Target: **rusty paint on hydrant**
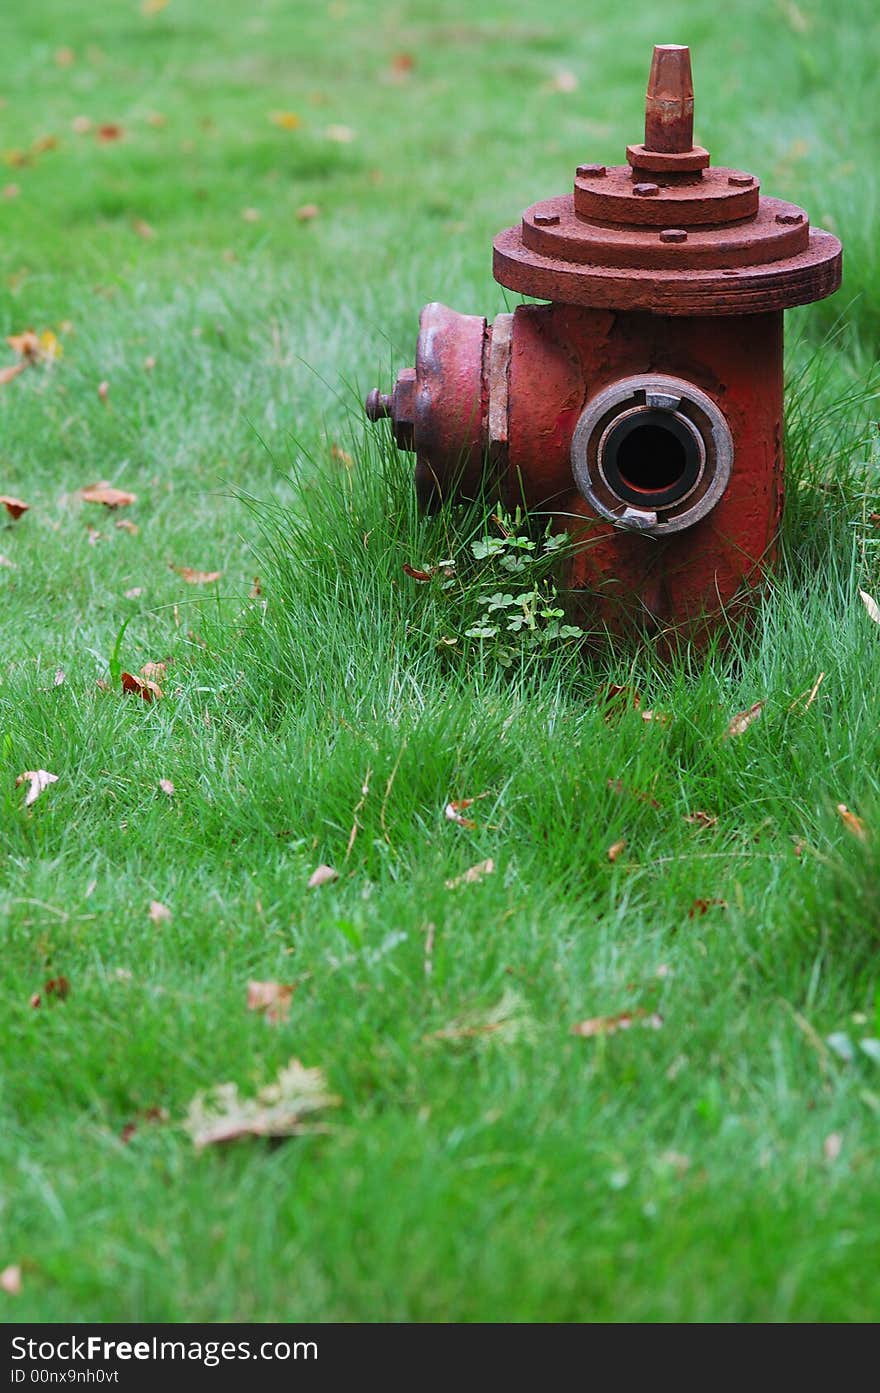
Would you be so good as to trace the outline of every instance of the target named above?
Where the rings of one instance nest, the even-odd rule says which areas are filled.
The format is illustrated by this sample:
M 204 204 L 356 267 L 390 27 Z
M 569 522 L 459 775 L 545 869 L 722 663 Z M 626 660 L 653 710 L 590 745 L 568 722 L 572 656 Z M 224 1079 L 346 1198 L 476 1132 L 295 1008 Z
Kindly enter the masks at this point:
M 747 172 L 710 166 L 709 151 L 693 144 L 693 91 L 689 50 L 681 45 L 655 47 L 647 93 L 644 143 L 627 146 L 625 165 L 581 164 L 576 169 L 573 192 L 535 204 L 494 240 L 494 276 L 503 286 L 549 303 L 522 305 L 492 323 L 433 302 L 422 310 L 415 367 L 402 370 L 391 395 L 371 391 L 365 407 L 371 421 L 390 416 L 397 445 L 417 454 L 416 485 L 423 507 L 443 498 L 471 500 L 489 488 L 510 509 L 520 503 L 551 518 L 574 542 L 565 578 L 578 617 L 613 634 L 637 630 L 668 646 L 677 636 L 704 639 L 756 590 L 772 560 L 783 495 L 783 310 L 832 295 L 841 282 L 842 246 L 832 234 L 811 227 L 804 209 L 760 193 L 758 178 Z

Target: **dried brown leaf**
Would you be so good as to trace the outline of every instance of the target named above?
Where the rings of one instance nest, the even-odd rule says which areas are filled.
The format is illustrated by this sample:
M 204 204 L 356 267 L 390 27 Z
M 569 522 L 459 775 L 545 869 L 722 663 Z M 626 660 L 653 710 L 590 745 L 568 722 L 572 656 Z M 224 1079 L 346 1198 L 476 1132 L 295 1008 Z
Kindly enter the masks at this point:
M 215 582 L 222 577 L 222 571 L 202 571 L 186 566 L 172 566 L 171 569 L 181 576 L 186 583 L 202 585 Z
M 754 721 L 758 719 L 761 715 L 765 704 L 765 700 L 759 700 L 746 710 L 735 715 L 730 722 L 724 734 L 725 739 L 742 735 Z
M 31 507 L 29 504 L 13 497 L 4 495 L 0 495 L 0 505 L 3 505 L 14 520 L 16 520 Z
M 405 574 L 418 582 L 425 583 L 430 581 L 434 573 L 434 569 L 428 570 L 421 570 L 413 567 L 410 563 L 406 562 L 402 564 L 402 569 Z
M 849 810 L 845 804 L 841 803 L 837 805 L 837 811 L 844 825 L 849 833 L 858 839 L 864 842 L 868 840 L 869 833 L 864 821 Z
M 685 823 L 705 828 L 714 827 L 718 821 L 718 816 L 703 810 L 697 810 L 684 816 Z
M 0 385 L 4 385 L 11 381 L 24 371 L 27 366 L 27 361 L 23 360 L 20 362 L 0 369 Z
M 144 678 L 123 671 L 120 678 L 123 692 L 139 696 L 148 703 L 163 698 L 162 690 L 153 680 Z
M 126 531 L 131 535 L 137 535 L 139 531 L 138 526 L 129 519 L 123 518 L 116 521 L 115 526 L 117 529 Z
M 469 798 L 450 801 L 445 808 L 445 818 L 469 830 L 474 830 L 477 825 L 473 820 L 462 816 L 464 811 L 485 795 L 479 795 L 478 798 Z
M 81 499 L 85 502 L 101 504 L 110 509 L 130 505 L 136 501 L 136 495 L 118 488 L 105 481 L 86 486 L 80 492 Z
M 165 679 L 167 670 L 167 663 L 163 661 L 157 662 L 149 662 L 143 665 L 140 670 L 140 675 L 145 678 L 155 681 L 161 681 Z
M 26 782 L 30 785 L 24 801 L 24 807 L 31 806 L 45 789 L 58 780 L 57 776 L 43 769 L 34 771 L 27 771 L 16 777 L 16 787 Z
M 571 1028 L 571 1033 L 578 1036 L 588 1038 L 613 1034 L 630 1028 L 635 1025 L 657 1030 L 663 1026 L 663 1018 L 656 1012 L 649 1012 L 643 1008 L 636 1008 L 629 1011 L 624 1011 L 613 1015 L 590 1018 L 574 1024 Z
M 308 883 L 308 888 L 316 888 L 326 884 L 331 883 L 339 879 L 339 873 L 331 866 L 324 864 L 320 864 L 314 871 L 310 877 Z
M 613 843 L 608 849 L 607 853 L 607 857 L 610 862 L 615 862 L 626 848 L 627 842 L 624 837 Z
M 726 909 L 728 906 L 725 900 L 718 898 L 707 899 L 705 898 L 699 898 L 694 900 L 688 911 L 688 917 L 691 919 L 705 915 L 711 907 L 716 907 Z
M 288 1019 L 296 984 L 285 984 L 273 981 L 249 981 L 247 988 L 247 1009 L 264 1013 L 268 1021 L 277 1025 Z
M 124 134 L 124 130 L 120 124 L 111 122 L 107 122 L 98 126 L 96 134 L 97 138 L 100 143 L 111 143 L 123 138 Z
M 306 1067 L 293 1058 L 280 1073 L 276 1082 L 259 1090 L 256 1098 L 242 1098 L 235 1083 L 225 1083 L 197 1095 L 190 1104 L 185 1126 L 197 1148 L 219 1144 L 247 1137 L 286 1137 L 310 1132 L 327 1130 L 326 1124 L 305 1121 L 315 1113 L 339 1106 L 342 1100 L 329 1092 L 323 1069 Z
M 171 911 L 167 906 L 157 900 L 151 900 L 149 907 L 148 916 L 151 922 L 157 926 L 170 921 L 172 916 Z
M 314 202 L 300 206 L 296 211 L 295 215 L 298 221 L 303 222 L 308 222 L 312 221 L 320 216 L 320 208 Z
M 170 780 L 164 778 L 159 780 L 158 788 L 169 797 L 173 797 L 175 793 L 175 784 Z
M 493 858 L 489 858 L 473 866 L 457 877 L 444 881 L 447 889 L 455 889 L 462 885 L 479 882 L 487 875 L 494 873 L 495 865 Z

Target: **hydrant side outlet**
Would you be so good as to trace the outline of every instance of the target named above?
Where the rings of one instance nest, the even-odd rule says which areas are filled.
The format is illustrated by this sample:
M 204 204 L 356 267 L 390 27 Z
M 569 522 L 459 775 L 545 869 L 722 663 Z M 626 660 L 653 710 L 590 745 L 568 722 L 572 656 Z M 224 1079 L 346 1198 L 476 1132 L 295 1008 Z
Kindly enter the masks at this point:
M 397 444 L 417 453 L 416 480 L 420 502 L 427 508 L 443 497 L 473 499 L 488 486 L 498 489 L 504 502 L 548 513 L 575 543 L 566 578 L 582 618 L 621 634 L 634 626 L 655 636 L 703 638 L 758 586 L 772 561 L 783 495 L 782 416 L 782 310 L 830 295 L 840 285 L 842 250 L 835 236 L 811 227 L 804 209 L 761 194 L 757 178 L 742 171 L 711 167 L 709 152 L 693 144 L 693 91 L 689 50 L 681 45 L 656 46 L 648 85 L 644 143 L 628 146 L 623 166 L 578 165 L 572 193 L 536 204 L 494 241 L 494 275 L 502 285 L 549 303 L 523 305 L 492 323 L 433 304 L 422 310 L 415 368 L 402 371 L 391 396 L 372 391 L 365 406 L 371 420 L 390 415 Z

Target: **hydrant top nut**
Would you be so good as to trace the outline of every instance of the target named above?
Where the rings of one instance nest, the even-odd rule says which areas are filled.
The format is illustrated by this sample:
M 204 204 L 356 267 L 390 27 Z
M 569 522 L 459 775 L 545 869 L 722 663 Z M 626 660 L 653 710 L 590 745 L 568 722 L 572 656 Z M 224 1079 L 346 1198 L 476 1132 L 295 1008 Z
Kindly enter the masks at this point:
M 711 316 L 765 313 L 825 297 L 838 288 L 841 278 L 841 245 L 834 235 L 811 227 L 805 211 L 794 205 L 762 196 L 756 176 L 741 170 L 710 167 L 709 152 L 693 143 L 693 90 L 689 51 L 683 45 L 656 46 L 647 90 L 644 144 L 627 146 L 625 165 L 610 167 L 586 163 L 577 166 L 572 194 L 550 199 L 526 211 L 521 226 L 501 231 L 494 242 L 494 275 L 503 286 L 536 298 L 600 309 L 646 311 L 662 315 Z

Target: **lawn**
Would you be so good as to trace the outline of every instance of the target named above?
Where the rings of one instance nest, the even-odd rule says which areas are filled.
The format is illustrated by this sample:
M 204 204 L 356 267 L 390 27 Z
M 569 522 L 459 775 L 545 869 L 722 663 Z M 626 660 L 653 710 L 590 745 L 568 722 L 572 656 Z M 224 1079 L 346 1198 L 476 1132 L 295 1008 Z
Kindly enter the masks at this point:
M 725 7 L 514 0 L 275 0 L 29 1 L 1 18 L 0 332 L 43 335 L 38 359 L 0 387 L 0 491 L 31 506 L 0 526 L 0 1265 L 3 1320 L 875 1320 L 880 1314 L 878 1151 L 880 1116 L 880 634 L 857 592 L 880 596 L 876 345 L 880 331 L 876 80 L 880 42 L 872 0 L 733 0 Z M 430 299 L 491 316 L 512 301 L 491 279 L 490 237 L 535 199 L 565 190 L 578 160 L 617 162 L 638 133 L 652 42 L 691 43 L 699 139 L 719 162 L 748 169 L 844 240 L 845 285 L 833 300 L 788 315 L 789 492 L 780 569 L 753 630 L 720 650 L 661 663 L 649 650 L 622 649 L 588 663 L 571 645 L 505 653 L 465 635 L 494 570 L 472 552 L 492 524 L 477 512 L 419 519 L 408 482 L 412 461 L 360 417 L 359 397 L 411 360 L 419 308 Z M 302 1135 L 197 1147 L 186 1124 L 194 1098 L 226 1082 L 251 1101 L 295 1058 L 333 1095 Z M 122 692 L 119 675 L 161 661 L 161 701 Z M 662 722 L 602 699 L 608 682 L 634 687 Z M 247 1009 L 250 981 L 293 988 L 272 1012 Z M 99 480 L 137 495 L 115 512 L 80 496 Z M 448 589 L 403 574 L 450 558 L 458 568 Z M 42 768 L 58 777 L 29 807 L 18 774 Z M 724 738 L 733 716 L 764 702 L 743 734 Z M 443 810 L 474 797 L 462 826 Z M 309 888 L 321 863 L 339 878 Z

